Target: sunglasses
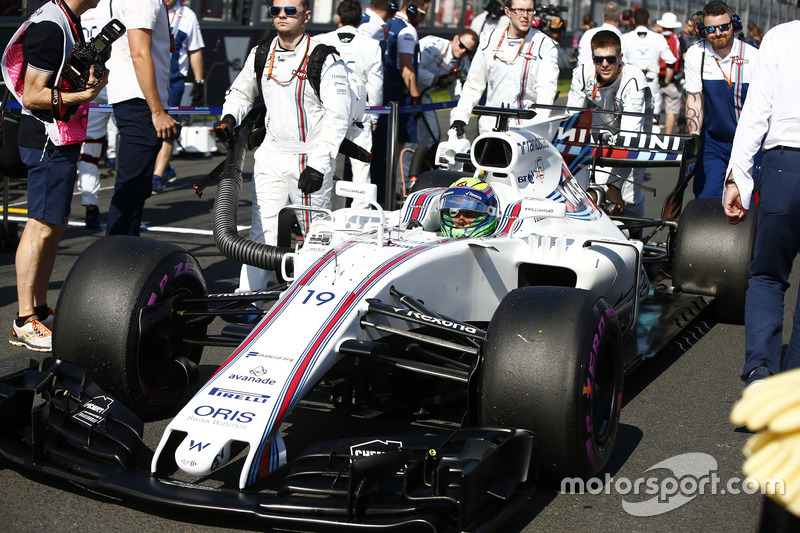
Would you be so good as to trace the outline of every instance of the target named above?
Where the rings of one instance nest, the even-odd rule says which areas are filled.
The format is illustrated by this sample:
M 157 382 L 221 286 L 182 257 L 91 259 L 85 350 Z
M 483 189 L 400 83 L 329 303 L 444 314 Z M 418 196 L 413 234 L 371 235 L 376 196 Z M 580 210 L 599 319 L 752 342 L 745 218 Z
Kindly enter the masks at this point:
M 283 7 L 277 6 L 272 6 L 268 9 L 270 14 L 273 18 L 279 16 L 282 10 L 288 17 L 293 17 L 298 14 L 299 8 L 295 6 L 287 6 Z
M 718 30 L 722 32 L 727 32 L 731 25 L 730 21 L 729 23 L 714 25 L 705 26 L 705 30 L 707 34 L 713 34 Z
M 464 45 L 459 39 L 458 47 L 465 52 L 470 55 L 474 54 L 475 50 L 471 49 L 468 46 Z
M 517 16 L 527 15 L 531 16 L 535 13 L 535 9 L 525 8 L 507 8 Z
M 593 62 L 597 65 L 602 65 L 603 61 L 607 61 L 609 65 L 615 65 L 617 62 L 618 56 L 614 55 L 615 56 L 593 56 Z

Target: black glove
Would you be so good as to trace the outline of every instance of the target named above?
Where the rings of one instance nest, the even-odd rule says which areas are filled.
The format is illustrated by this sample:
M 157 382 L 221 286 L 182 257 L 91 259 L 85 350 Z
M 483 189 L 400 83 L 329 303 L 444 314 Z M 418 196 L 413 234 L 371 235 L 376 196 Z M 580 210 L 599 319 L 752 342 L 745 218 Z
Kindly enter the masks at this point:
M 448 75 L 440 76 L 437 81 L 437 85 L 441 88 L 446 88 L 456 80 L 457 74 L 453 73 Z
M 218 140 L 221 142 L 226 143 L 231 140 L 236 123 L 235 124 L 235 119 L 232 115 L 228 114 L 214 123 L 214 131 Z
M 191 94 L 191 105 L 195 107 L 200 107 L 205 106 L 205 92 L 204 88 L 205 86 L 204 81 L 195 81 Z
M 664 88 L 668 86 L 670 84 L 665 81 L 665 78 L 659 78 L 659 84 L 661 88 Z
M 451 125 L 450 129 L 454 129 L 459 137 L 461 137 L 465 135 L 466 122 L 459 120 L 455 120 Z
M 702 140 L 701 135 L 695 133 L 691 133 L 685 143 L 685 151 L 689 156 L 694 157 L 698 155 L 701 150 L 702 146 Z
M 422 96 L 421 94 L 417 96 L 411 96 L 410 103 L 410 105 L 421 105 L 422 103 Z
M 298 188 L 306 195 L 311 194 L 321 189 L 323 183 L 324 175 L 311 167 L 307 166 L 302 172 L 298 181 Z

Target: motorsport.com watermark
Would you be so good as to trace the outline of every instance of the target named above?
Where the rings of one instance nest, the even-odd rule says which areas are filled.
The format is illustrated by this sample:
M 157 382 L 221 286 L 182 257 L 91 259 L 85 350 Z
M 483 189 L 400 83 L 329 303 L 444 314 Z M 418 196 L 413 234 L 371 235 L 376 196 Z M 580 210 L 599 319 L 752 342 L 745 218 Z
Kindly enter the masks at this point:
M 710 494 L 763 494 L 784 495 L 786 490 L 784 480 L 779 478 L 769 478 L 764 480 L 760 487 L 757 481 L 753 478 L 732 477 L 725 481 L 717 474 L 717 462 L 713 456 L 703 453 L 688 453 L 669 458 L 648 468 L 646 472 L 659 469 L 670 470 L 672 475 L 656 475 L 631 479 L 627 477 L 613 477 L 607 472 L 603 478 L 594 477 L 587 480 L 577 478 L 566 478 L 562 480 L 560 490 L 562 494 L 614 494 L 639 496 L 644 495 L 653 497 L 640 501 L 629 501 L 622 498 L 622 507 L 628 513 L 635 516 L 654 516 L 674 510 L 689 502 L 699 495 Z

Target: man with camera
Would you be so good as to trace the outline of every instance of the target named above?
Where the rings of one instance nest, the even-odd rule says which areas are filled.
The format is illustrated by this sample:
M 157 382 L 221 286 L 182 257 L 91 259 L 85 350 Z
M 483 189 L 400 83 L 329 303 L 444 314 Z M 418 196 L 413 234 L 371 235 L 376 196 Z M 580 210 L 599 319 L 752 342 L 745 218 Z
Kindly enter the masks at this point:
M 53 0 L 42 5 L 21 26 L 9 42 L 2 59 L 3 79 L 23 108 L 18 135 L 20 156 L 28 171 L 28 218 L 18 246 L 15 261 L 17 277 L 18 315 L 13 322 L 9 343 L 40 352 L 51 352 L 53 311 L 48 305 L 47 291 L 59 243 L 67 226 L 73 190 L 77 176 L 77 165 L 81 143 L 86 137 L 86 117 L 89 103 L 105 87 L 106 79 L 95 79 L 93 65 L 86 73 L 86 83 L 78 86 L 74 77 L 68 75 L 70 54 L 75 46 L 84 44 L 79 15 L 98 4 L 98 0 Z
M 111 14 L 126 26 L 127 33 L 114 45 L 108 65 L 113 72 L 108 85 L 108 99 L 113 106 L 120 137 L 117 158 L 118 163 L 115 188 L 107 215 L 107 234 L 139 235 L 144 204 L 151 193 L 155 161 L 164 139 L 175 138 L 177 122 L 166 111 L 169 94 L 170 55 L 173 45 L 166 5 L 162 0 L 113 0 Z

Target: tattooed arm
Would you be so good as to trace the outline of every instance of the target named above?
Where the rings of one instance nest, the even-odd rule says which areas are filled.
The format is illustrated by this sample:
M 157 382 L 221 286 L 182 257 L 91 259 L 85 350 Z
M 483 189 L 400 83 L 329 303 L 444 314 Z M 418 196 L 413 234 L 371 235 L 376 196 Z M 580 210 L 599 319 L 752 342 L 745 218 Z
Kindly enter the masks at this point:
M 685 111 L 688 132 L 691 133 L 696 132 L 700 134 L 703 122 L 703 109 L 702 92 L 696 93 L 687 93 Z

